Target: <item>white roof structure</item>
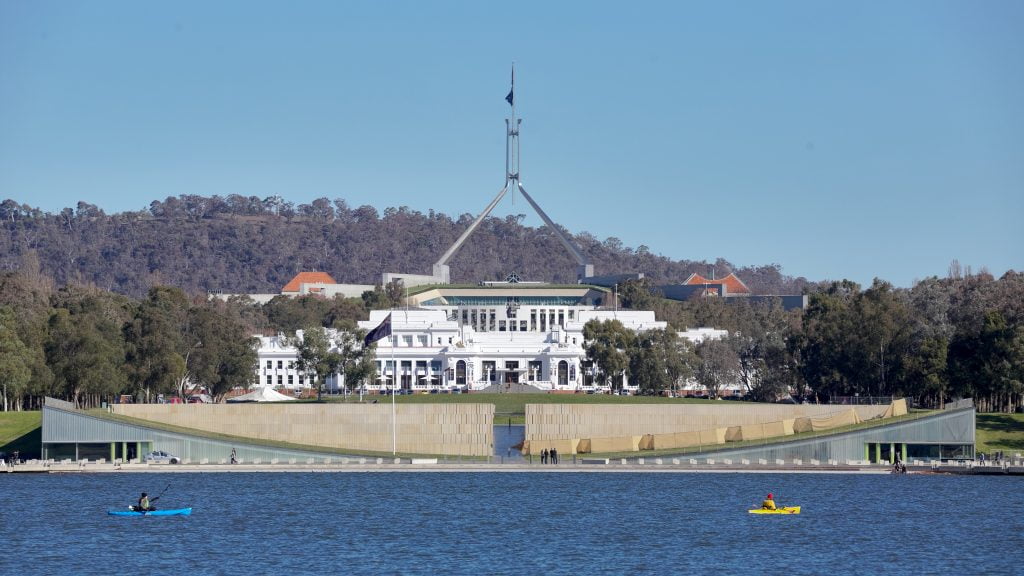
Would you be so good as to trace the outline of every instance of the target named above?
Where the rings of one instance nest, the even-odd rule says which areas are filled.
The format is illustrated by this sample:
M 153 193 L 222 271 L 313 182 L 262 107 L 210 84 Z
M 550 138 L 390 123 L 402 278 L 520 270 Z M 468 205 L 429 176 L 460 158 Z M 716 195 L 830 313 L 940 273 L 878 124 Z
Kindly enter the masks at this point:
M 293 401 L 294 398 L 280 393 L 269 387 L 258 387 L 249 393 L 236 397 L 228 399 L 227 402 L 232 402 L 236 403 L 243 402 L 272 402 Z

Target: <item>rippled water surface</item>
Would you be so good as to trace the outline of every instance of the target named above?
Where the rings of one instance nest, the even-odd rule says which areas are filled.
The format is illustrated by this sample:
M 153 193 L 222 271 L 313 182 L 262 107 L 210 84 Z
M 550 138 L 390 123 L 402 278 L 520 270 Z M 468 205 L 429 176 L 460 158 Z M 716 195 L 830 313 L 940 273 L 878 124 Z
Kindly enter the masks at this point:
M 210 473 L 186 474 L 0 475 L 0 574 L 686 574 L 705 573 L 732 574 L 1024 574 L 1024 479 L 1011 477 L 895 476 L 782 474 L 489 473 Z M 191 517 L 111 517 L 105 510 L 127 505 L 143 490 L 157 494 L 169 486 L 157 505 L 195 508 Z M 782 505 L 802 505 L 801 516 L 759 516 L 746 513 L 770 490 Z

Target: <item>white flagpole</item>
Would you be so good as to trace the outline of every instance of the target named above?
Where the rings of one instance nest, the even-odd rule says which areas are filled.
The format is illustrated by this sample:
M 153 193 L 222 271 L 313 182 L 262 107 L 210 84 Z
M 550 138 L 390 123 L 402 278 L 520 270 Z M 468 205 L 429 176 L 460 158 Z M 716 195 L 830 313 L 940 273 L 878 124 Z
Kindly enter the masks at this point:
M 393 324 L 389 338 L 391 346 L 392 372 L 392 384 L 391 389 L 392 401 L 393 447 L 393 455 L 397 455 L 397 431 L 396 416 L 395 393 L 395 387 L 397 383 L 397 365 L 395 361 L 395 346 L 397 337 L 394 333 Z

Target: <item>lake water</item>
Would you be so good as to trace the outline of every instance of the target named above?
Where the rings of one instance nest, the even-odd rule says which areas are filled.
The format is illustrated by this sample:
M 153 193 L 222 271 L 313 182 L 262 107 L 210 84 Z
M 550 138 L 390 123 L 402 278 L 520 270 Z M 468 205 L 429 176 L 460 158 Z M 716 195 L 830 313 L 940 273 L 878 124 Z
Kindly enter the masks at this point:
M 829 574 L 1024 574 L 1024 483 L 1021 478 L 912 475 L 549 473 L 455 473 L 275 473 L 0 475 L 0 573 L 5 574 L 474 574 Z M 106 508 L 127 506 L 143 489 L 152 495 L 169 486 L 157 506 L 195 508 L 191 517 L 111 517 Z M 759 516 L 746 513 L 771 490 L 780 505 L 802 505 L 801 516 Z

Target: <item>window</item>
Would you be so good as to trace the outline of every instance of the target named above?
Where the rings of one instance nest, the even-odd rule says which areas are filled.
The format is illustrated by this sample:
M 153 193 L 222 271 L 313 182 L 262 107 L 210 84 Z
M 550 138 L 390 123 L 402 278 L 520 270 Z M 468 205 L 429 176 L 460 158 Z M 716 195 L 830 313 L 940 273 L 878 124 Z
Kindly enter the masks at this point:
M 530 361 L 528 364 L 528 380 L 532 382 L 540 380 L 542 376 L 542 361 Z

